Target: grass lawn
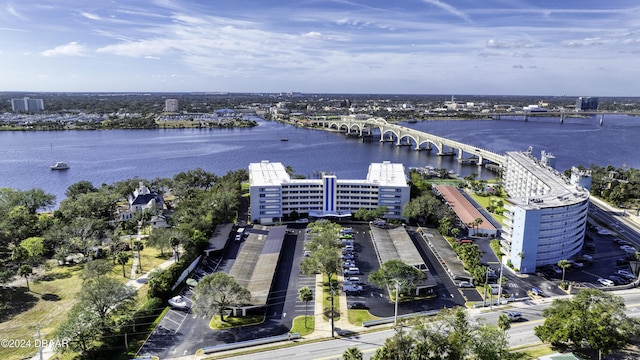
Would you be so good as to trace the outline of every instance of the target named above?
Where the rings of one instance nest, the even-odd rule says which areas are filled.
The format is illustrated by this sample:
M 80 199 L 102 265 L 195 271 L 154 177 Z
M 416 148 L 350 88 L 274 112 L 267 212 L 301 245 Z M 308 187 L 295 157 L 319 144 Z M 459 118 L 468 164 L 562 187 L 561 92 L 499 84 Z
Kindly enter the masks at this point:
M 348 310 L 348 319 L 349 323 L 359 326 L 362 326 L 362 323 L 365 321 L 375 320 L 379 318 L 370 314 L 368 310 L 364 309 L 355 309 L 353 310 Z
M 30 292 L 26 292 L 26 287 L 10 288 L 0 290 L 0 330 L 4 339 L 15 339 L 34 340 L 37 333 L 37 324 L 40 324 L 42 339 L 52 340 L 52 335 L 59 324 L 65 320 L 68 311 L 76 301 L 75 296 L 80 289 L 82 282 L 80 275 L 82 265 L 67 267 L 59 267 L 54 259 L 47 262 L 47 263 L 48 270 L 39 278 L 30 279 Z M 0 348 L 0 359 L 14 359 L 23 358 L 38 353 L 35 347 L 29 348 Z
M 233 328 L 252 325 L 256 325 L 264 322 L 266 316 L 262 315 L 258 315 L 237 316 L 227 316 L 224 318 L 224 322 L 220 321 L 220 315 L 214 315 L 209 324 L 210 328 L 217 330 Z
M 326 313 L 330 314 L 331 306 L 331 291 L 329 285 L 327 276 L 323 274 L 323 292 L 322 296 L 323 302 L 323 317 L 328 320 L 330 315 L 328 317 Z M 335 287 L 333 299 L 334 303 L 333 305 L 335 310 L 334 321 L 336 321 L 340 318 L 339 305 L 339 296 L 340 290 L 337 284 L 337 280 L 334 274 L 334 278 L 333 280 L 335 284 L 334 289 Z
M 135 275 L 138 277 L 147 272 L 157 267 L 162 263 L 172 258 L 172 249 L 165 249 L 164 256 L 160 256 L 160 250 L 155 248 L 145 246 L 140 254 L 142 267 L 142 271 L 140 271 Z
M 294 333 L 300 333 L 301 336 L 309 335 L 314 331 L 315 325 L 315 317 L 308 315 L 306 316 L 299 316 L 293 319 L 293 325 L 290 332 Z M 305 323 L 305 317 L 306 319 L 306 326 Z
M 499 201 L 503 201 L 507 196 L 497 196 L 493 195 L 489 196 L 480 196 L 472 192 L 468 192 L 476 202 L 482 206 L 485 210 L 492 202 Z M 505 217 L 501 215 L 494 213 L 490 213 L 493 218 L 497 220 L 501 224 L 503 224 L 503 220 Z M 497 210 L 500 214 L 503 208 L 498 208 Z

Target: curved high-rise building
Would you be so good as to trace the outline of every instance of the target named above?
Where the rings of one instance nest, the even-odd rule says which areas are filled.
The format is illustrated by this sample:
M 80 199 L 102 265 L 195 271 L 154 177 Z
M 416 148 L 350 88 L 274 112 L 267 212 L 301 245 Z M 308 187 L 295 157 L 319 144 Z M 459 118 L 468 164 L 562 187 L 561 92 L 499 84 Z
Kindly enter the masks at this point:
M 579 254 L 582 250 L 586 228 L 589 204 L 590 173 L 573 168 L 570 180 L 554 168 L 555 157 L 543 151 L 541 159 L 537 159 L 529 152 L 507 152 L 503 181 L 505 191 L 509 194 L 505 207 L 506 211 L 501 244 L 508 260 L 522 273 L 531 273 L 541 266 L 555 264 L 564 259 L 569 259 Z

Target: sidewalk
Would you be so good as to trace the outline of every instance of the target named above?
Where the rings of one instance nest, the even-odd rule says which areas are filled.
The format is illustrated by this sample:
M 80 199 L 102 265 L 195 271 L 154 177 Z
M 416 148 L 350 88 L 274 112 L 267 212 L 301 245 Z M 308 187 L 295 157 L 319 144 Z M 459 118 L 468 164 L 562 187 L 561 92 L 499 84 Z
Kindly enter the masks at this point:
M 314 293 L 315 305 L 314 309 L 315 319 L 315 327 L 313 332 L 303 338 L 307 339 L 316 339 L 331 338 L 331 320 L 325 320 L 323 314 L 323 297 L 328 296 L 323 293 L 323 275 L 319 273 L 316 277 L 316 284 Z M 336 290 L 339 294 L 339 305 L 338 310 L 340 314 L 340 318 L 334 322 L 334 334 L 336 337 L 346 333 L 361 331 L 363 328 L 349 323 L 348 318 L 348 311 L 346 295 L 340 288 Z M 337 279 L 340 283 L 342 280 L 342 276 L 338 275 Z

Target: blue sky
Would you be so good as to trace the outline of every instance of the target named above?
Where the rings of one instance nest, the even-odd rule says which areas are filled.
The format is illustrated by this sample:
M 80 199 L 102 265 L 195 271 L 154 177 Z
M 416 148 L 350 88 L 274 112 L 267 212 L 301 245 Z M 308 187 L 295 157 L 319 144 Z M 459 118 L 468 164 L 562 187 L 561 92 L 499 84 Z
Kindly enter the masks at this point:
M 0 66 L 3 70 L 0 91 L 14 91 L 249 92 L 362 93 L 640 96 L 640 3 L 636 0 L 609 1 L 537 0 L 342 0 L 329 1 L 311 0 L 290 1 L 256 0 L 111 0 L 10 0 L 0 2 Z

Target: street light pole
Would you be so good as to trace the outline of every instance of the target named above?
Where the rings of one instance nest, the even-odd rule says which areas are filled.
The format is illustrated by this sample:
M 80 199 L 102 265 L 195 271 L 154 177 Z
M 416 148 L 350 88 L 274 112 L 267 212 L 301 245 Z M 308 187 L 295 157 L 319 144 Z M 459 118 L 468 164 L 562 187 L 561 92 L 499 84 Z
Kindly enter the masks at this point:
M 331 334 L 332 338 L 335 337 L 334 332 L 334 290 L 333 285 L 331 281 L 329 281 L 329 283 L 331 291 Z
M 394 321 L 394 326 L 397 325 L 398 309 L 398 299 L 399 287 L 399 283 L 397 279 L 395 281 L 395 302 Z
M 502 304 L 501 303 L 502 291 L 503 271 L 503 262 L 501 257 L 500 260 L 500 265 L 501 263 L 500 270 L 499 284 L 498 295 L 498 305 Z

